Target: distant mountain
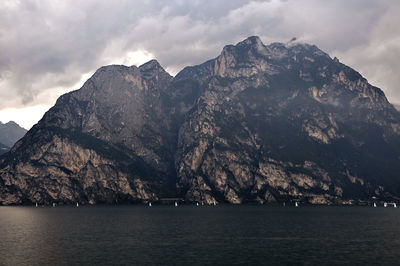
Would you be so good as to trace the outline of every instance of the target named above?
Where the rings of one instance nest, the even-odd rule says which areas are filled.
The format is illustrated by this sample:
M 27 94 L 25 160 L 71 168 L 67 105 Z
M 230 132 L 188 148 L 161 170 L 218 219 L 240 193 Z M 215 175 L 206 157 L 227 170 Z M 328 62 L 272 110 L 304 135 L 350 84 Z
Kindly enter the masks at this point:
M 164 197 L 183 197 L 188 201 L 210 204 L 214 202 L 242 203 L 249 202 L 282 202 L 297 201 L 314 204 L 364 202 L 375 200 L 400 200 L 400 115 L 388 101 L 381 90 L 371 85 L 357 72 L 334 59 L 313 45 L 295 42 L 264 45 L 258 37 L 251 37 L 235 45 L 227 45 L 218 57 L 196 66 L 187 67 L 173 78 L 154 60 L 139 67 L 109 66 L 100 68 L 79 90 L 63 95 L 38 123 L 0 159 L 0 203 L 5 204 L 18 204 L 63 202 L 68 203 L 80 202 L 84 203 L 154 201 Z
M 1 143 L 8 147 L 12 147 L 18 140 L 24 136 L 27 131 L 27 130 L 21 127 L 16 123 L 12 121 L 9 122 L 4 124 L 0 121 L 0 143 Z

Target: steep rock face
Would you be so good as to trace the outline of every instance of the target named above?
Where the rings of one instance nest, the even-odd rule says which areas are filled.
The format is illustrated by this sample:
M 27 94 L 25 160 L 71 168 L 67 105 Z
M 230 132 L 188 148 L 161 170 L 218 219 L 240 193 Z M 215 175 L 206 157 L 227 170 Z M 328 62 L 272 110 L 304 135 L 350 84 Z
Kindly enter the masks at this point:
M 171 122 L 166 109 L 163 90 L 168 86 L 171 78 L 156 61 L 151 61 L 140 67 L 111 66 L 100 68 L 93 76 L 80 90 L 60 97 L 55 107 L 43 118 L 43 122 L 48 126 L 65 129 L 73 129 L 117 146 L 121 146 L 130 150 L 136 155 L 144 159 L 147 163 L 165 170 L 170 166 L 165 160 L 172 147 L 168 140 L 172 137 L 168 134 Z
M 388 163 L 399 163 L 399 115 L 388 102 L 381 90 L 370 85 L 355 71 L 331 58 L 315 46 L 304 44 L 292 44 L 286 45 L 279 43 L 264 46 L 258 37 L 251 37 L 235 46 L 226 46 L 220 56 L 201 65 L 187 68 L 177 75 L 177 80 L 197 80 L 196 89 L 200 93 L 180 129 L 176 162 L 180 188 L 188 198 L 197 201 L 227 201 L 233 203 L 252 201 L 264 202 L 268 201 L 301 200 L 313 203 L 343 202 L 344 198 L 357 198 L 382 197 L 382 191 L 374 188 L 383 183 L 389 184 L 388 189 L 397 194 L 399 186 L 392 187 L 393 181 L 398 182 L 398 173 Z
M 153 200 L 161 196 L 175 193 L 175 175 L 173 159 L 174 137 L 170 127 L 171 123 L 165 102 L 164 91 L 172 77 L 155 61 L 151 61 L 139 67 L 111 66 L 100 68 L 84 85 L 80 90 L 69 93 L 60 97 L 55 106 L 46 113 L 41 121 L 30 130 L 26 137 L 17 143 L 1 163 L 6 166 L 0 172 L 4 191 L 15 190 L 13 197 L 3 195 L 3 203 L 39 202 L 43 203 L 56 202 L 107 202 L 145 200 Z
M 207 203 L 224 202 L 231 203 L 301 201 L 315 204 L 346 203 L 352 200 L 397 200 L 400 193 L 399 167 L 400 153 L 400 113 L 389 103 L 381 90 L 370 85 L 360 74 L 324 53 L 315 46 L 293 42 L 264 45 L 258 37 L 251 37 L 235 45 L 227 45 L 218 57 L 200 65 L 184 68 L 174 79 L 154 60 L 139 67 L 112 66 L 102 67 L 78 90 L 62 96 L 37 124 L 0 159 L 0 203 L 5 204 L 65 202 L 70 203 L 78 201 L 84 203 L 148 201 L 171 196 L 182 196 L 188 200 Z

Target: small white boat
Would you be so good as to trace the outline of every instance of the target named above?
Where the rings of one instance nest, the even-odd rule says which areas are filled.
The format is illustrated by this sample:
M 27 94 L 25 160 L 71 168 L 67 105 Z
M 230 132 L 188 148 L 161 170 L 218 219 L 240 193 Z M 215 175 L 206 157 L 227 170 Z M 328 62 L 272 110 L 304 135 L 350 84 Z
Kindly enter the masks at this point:
M 38 203 L 36 203 L 35 207 L 36 205 L 36 209 L 38 207 Z
M 51 205 L 54 207 L 56 207 L 56 204 L 54 203 Z
M 197 201 L 196 206 L 199 206 L 199 203 Z
M 150 201 L 149 203 L 149 207 L 153 206 L 152 205 Z
M 373 207 L 377 207 L 375 202 L 374 204 L 373 202 Z
M 387 207 L 387 203 L 385 201 L 384 203 L 384 207 L 386 208 Z
M 295 207 L 298 207 L 298 202 L 295 202 Z
M 395 203 L 393 203 L 393 207 L 396 208 L 397 208 L 397 204 Z
M 175 200 L 175 207 L 179 206 L 178 205 L 178 204 Z
M 76 207 L 79 207 L 79 203 L 76 203 Z

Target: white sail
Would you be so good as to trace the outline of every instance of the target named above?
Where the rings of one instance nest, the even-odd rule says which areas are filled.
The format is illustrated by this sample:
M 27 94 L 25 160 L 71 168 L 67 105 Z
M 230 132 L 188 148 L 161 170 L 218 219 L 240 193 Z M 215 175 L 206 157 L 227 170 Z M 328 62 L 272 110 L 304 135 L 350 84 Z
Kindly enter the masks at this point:
M 79 207 L 79 203 L 76 203 L 76 207 Z
M 295 202 L 295 207 L 298 207 L 298 202 Z
M 375 202 L 374 204 L 373 202 L 373 207 L 377 207 Z
M 179 206 L 178 205 L 178 204 L 175 200 L 175 207 Z
M 153 206 L 152 205 L 150 201 L 149 203 L 149 207 Z

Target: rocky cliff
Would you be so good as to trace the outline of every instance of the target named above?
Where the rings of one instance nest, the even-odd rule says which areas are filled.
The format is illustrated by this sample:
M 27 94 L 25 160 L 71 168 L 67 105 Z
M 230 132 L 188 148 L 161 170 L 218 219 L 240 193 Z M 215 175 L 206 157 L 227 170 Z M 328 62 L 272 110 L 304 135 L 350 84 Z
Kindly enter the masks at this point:
M 389 103 L 381 90 L 371 85 L 357 72 L 329 56 L 315 46 L 296 42 L 264 45 L 258 37 L 251 37 L 235 45 L 227 45 L 218 57 L 197 66 L 187 67 L 173 78 L 154 60 L 139 67 L 109 66 L 100 68 L 79 90 L 63 95 L 35 126 L 6 154 L 1 157 L 0 170 L 0 200 L 1 204 L 42 203 L 60 202 L 67 203 L 80 202 L 85 203 L 151 201 L 164 197 L 177 196 L 184 197 L 189 201 L 242 203 L 247 202 L 270 202 L 299 201 L 318 204 L 333 203 L 344 203 L 354 200 L 396 200 L 400 194 L 400 113 Z

